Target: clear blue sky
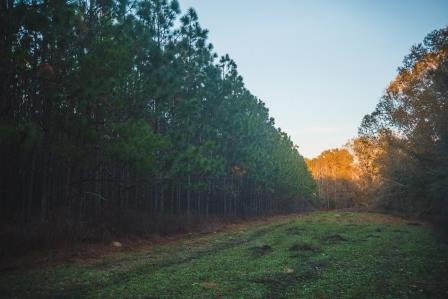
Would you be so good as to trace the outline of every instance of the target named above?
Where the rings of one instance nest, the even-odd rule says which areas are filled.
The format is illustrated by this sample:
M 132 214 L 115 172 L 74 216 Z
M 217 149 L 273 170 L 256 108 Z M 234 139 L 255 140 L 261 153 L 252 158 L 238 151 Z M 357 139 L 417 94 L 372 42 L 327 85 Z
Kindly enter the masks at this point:
M 248 89 L 267 104 L 271 114 L 276 120 L 276 124 L 290 135 L 303 155 L 310 158 L 327 149 L 341 146 L 357 134 L 357 129 L 363 116 L 372 111 L 387 84 L 394 78 L 397 68 L 413 44 L 421 42 L 426 34 L 435 29 L 448 25 L 448 0 L 433 1 L 427 0 L 378 1 L 358 0 L 347 1 L 251 0 L 179 0 L 183 12 L 190 7 L 196 8 L 202 27 L 210 30 L 209 37 L 219 55 L 228 53 L 235 61 Z

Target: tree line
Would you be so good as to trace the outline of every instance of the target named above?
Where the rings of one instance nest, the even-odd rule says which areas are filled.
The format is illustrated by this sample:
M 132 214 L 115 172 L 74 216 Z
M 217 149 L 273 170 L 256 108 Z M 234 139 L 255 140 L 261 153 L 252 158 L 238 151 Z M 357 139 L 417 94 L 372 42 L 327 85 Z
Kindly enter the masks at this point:
M 372 113 L 364 117 L 360 129 L 360 136 L 365 139 L 374 147 L 378 148 L 380 153 L 375 159 L 381 179 L 377 188 L 376 205 L 386 209 L 409 212 L 431 217 L 448 225 L 448 27 L 429 33 L 421 43 L 412 47 L 409 54 L 405 57 L 396 77 L 387 88 L 383 96 Z
M 299 199 L 313 197 L 315 185 L 304 160 L 288 135 L 278 128 L 264 103 L 246 89 L 235 62 L 227 55 L 218 58 L 207 38 L 209 32 L 201 27 L 194 8 L 181 15 L 177 0 L 81 0 L 77 1 L 49 0 L 18 1 L 2 0 L 0 20 L 0 95 L 0 210 L 2 221 L 16 223 L 63 223 L 73 226 L 98 219 L 119 218 L 127 213 L 148 219 L 163 215 L 224 216 L 251 216 L 290 210 Z
M 405 57 L 396 77 L 386 89 L 374 111 L 363 118 L 357 137 L 347 143 L 344 148 L 327 151 L 307 162 L 318 184 L 318 191 L 323 205 L 327 203 L 336 207 L 351 206 L 369 206 L 379 209 L 409 213 L 430 218 L 441 223 L 448 224 L 448 27 L 428 33 L 423 42 L 412 47 L 409 54 Z
M 361 191 L 358 185 L 359 175 L 358 169 L 354 161 L 353 155 L 345 148 L 324 150 L 319 156 L 312 159 L 307 159 L 306 162 L 317 184 L 317 196 L 320 200 L 320 205 L 328 209 L 348 208 L 353 206 L 358 203 L 361 195 Z

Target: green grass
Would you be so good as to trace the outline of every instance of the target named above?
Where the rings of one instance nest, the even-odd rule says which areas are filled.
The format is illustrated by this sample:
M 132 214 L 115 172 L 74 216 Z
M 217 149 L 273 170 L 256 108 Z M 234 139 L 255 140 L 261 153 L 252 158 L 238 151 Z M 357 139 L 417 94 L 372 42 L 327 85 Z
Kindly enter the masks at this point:
M 84 297 L 115 298 L 299 298 L 448 298 L 448 249 L 443 240 L 428 227 L 409 225 L 405 220 L 377 214 L 342 212 L 319 212 L 303 216 L 294 216 L 278 218 L 270 223 L 245 226 L 223 232 L 190 238 L 167 244 L 155 246 L 150 249 L 124 253 L 90 263 L 70 263 L 25 271 L 2 273 L 0 277 L 0 297 Z

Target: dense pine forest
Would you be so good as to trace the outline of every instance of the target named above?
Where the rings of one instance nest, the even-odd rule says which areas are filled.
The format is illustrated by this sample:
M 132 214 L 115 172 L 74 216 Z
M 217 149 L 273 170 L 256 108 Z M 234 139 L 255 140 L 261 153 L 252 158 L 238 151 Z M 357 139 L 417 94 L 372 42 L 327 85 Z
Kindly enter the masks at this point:
M 240 70 L 230 55 L 216 52 L 194 8 L 181 7 L 188 0 L 0 0 L 0 298 L 407 298 L 448 298 L 448 32 L 434 12 L 448 4 L 430 0 L 423 4 L 346 1 L 264 1 L 195 2 L 208 28 L 231 32 L 232 40 L 223 42 L 228 48 L 242 48 L 231 55 L 240 61 Z M 412 18 L 389 14 L 394 6 L 419 15 L 422 32 L 413 31 L 412 42 L 389 31 L 395 23 L 403 27 L 396 31 L 406 35 L 414 29 L 403 25 Z M 375 70 L 377 59 L 395 59 L 406 55 L 397 71 Z M 253 70 L 270 91 L 261 99 L 249 91 L 240 73 L 244 73 L 251 90 L 263 95 L 246 66 Z M 391 82 L 375 96 L 367 86 L 377 88 L 378 77 Z M 271 101 L 271 94 L 277 102 L 266 102 L 282 120 L 283 131 L 276 123 L 264 101 Z M 358 133 L 346 129 L 346 121 L 358 128 Z M 241 24 L 249 24 L 250 30 L 240 32 Z M 422 8 L 432 13 L 429 18 L 420 12 Z M 261 34 L 249 42 L 245 40 L 252 34 Z
M 42 225 L 67 233 L 92 226 L 95 235 L 110 234 L 116 231 L 142 232 L 168 228 L 162 226 L 164 217 L 170 217 L 180 223 L 183 216 L 201 217 L 216 216 L 245 217 L 292 211 L 300 200 L 313 198 L 315 184 L 302 156 L 287 134 L 277 127 L 265 104 L 246 89 L 235 62 L 227 55 L 218 58 L 207 38 L 208 31 L 200 26 L 195 10 L 190 9 L 181 15 L 178 1 L 156 0 L 138 0 L 65 1 L 61 0 L 24 1 L 2 0 L 0 14 L 0 83 L 0 204 L 1 222 L 16 227 L 36 228 Z
M 265 104 L 246 88 L 235 63 L 228 55 L 219 57 L 208 40 L 208 31 L 200 26 L 196 11 L 191 8 L 182 14 L 177 0 L 31 1 L 3 0 L 1 4 L 0 81 L 0 213 L 3 234 L 15 236 L 32 235 L 38 238 L 107 238 L 121 232 L 137 233 L 177 231 L 193 220 L 207 222 L 212 218 L 241 218 L 297 211 L 311 203 L 318 209 L 360 208 L 399 212 L 427 218 L 446 225 L 448 216 L 448 28 L 433 31 L 405 57 L 396 77 L 387 87 L 375 110 L 362 120 L 358 135 L 341 148 L 326 150 L 313 159 L 304 159 L 288 135 L 277 127 Z

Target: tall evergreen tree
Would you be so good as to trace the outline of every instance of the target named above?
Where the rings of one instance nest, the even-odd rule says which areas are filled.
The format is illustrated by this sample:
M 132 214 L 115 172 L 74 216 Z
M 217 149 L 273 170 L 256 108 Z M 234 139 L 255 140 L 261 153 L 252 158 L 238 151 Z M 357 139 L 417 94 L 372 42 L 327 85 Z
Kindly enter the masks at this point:
M 276 128 L 265 104 L 246 89 L 235 62 L 226 54 L 220 60 L 207 39 L 208 31 L 200 27 L 196 12 L 190 8 L 182 17 L 176 0 L 121 0 L 87 1 L 40 0 L 36 1 L 1 1 L 0 72 L 1 76 L 0 123 L 0 196 L 2 220 L 21 224 L 41 222 L 62 223 L 73 228 L 87 222 L 101 222 L 123 228 L 133 222 L 123 216 L 131 212 L 140 215 L 140 227 L 149 219 L 170 214 L 241 216 L 259 215 L 289 210 L 297 199 L 311 197 L 314 192 L 314 184 L 303 160 L 287 134 Z

